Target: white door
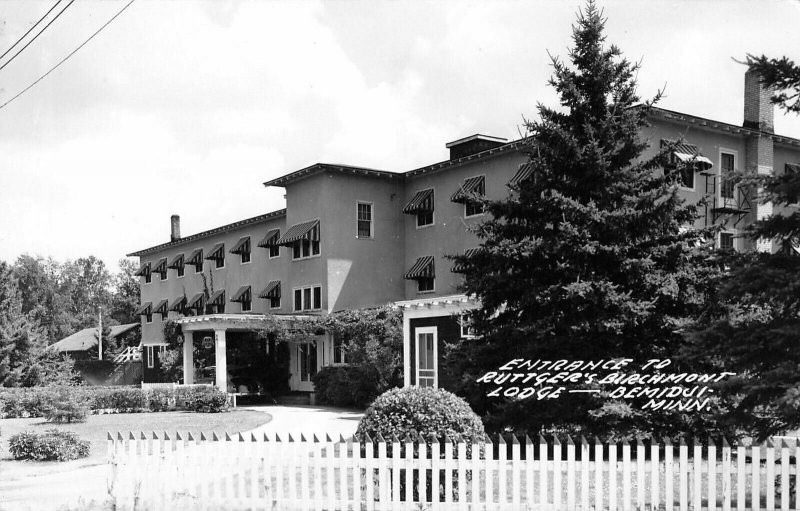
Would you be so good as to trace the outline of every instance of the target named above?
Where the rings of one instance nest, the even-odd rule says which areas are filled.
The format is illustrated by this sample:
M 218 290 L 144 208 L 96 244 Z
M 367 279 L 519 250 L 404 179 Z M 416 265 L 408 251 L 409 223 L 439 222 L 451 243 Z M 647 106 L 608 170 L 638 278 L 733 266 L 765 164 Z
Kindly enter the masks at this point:
M 320 355 L 323 345 L 324 336 L 316 336 L 316 338 L 312 338 L 305 342 L 292 343 L 290 350 L 290 362 L 291 368 L 290 389 L 296 391 L 303 391 L 310 392 L 314 391 L 312 379 L 321 367 L 321 359 Z
M 416 365 L 417 385 L 421 387 L 438 387 L 437 370 L 438 364 L 437 331 L 437 327 L 423 327 L 415 329 Z

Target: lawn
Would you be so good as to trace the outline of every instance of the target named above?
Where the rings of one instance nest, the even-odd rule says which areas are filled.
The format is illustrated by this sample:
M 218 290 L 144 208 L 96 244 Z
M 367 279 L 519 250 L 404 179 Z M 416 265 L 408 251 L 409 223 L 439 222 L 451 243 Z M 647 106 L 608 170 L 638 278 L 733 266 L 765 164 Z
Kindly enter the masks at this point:
M 67 424 L 51 424 L 40 418 L 18 419 L 0 419 L 0 462 L 5 463 L 12 459 L 8 449 L 8 441 L 11 436 L 24 431 L 33 432 L 41 432 L 52 428 L 73 431 L 82 439 L 91 441 L 90 454 L 80 465 L 104 463 L 107 452 L 107 432 L 126 431 L 143 432 L 151 435 L 154 430 L 161 436 L 165 431 L 173 434 L 177 431 L 194 433 L 215 431 L 221 433 L 226 431 L 231 433 L 247 431 L 269 422 L 271 418 L 267 413 L 250 410 L 236 410 L 223 413 L 202 413 L 178 411 L 171 412 L 88 415 L 86 422 Z M 30 464 L 45 465 L 59 462 L 12 462 L 21 466 Z

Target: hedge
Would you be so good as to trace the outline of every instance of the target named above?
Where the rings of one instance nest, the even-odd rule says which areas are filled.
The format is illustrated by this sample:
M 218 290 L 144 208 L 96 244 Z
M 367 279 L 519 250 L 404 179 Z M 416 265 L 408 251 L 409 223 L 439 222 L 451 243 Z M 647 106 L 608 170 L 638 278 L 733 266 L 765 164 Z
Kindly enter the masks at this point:
M 375 367 L 366 365 L 352 365 L 350 366 L 328 366 L 323 368 L 312 378 L 315 388 L 316 397 L 319 404 L 343 407 L 354 407 L 363 408 L 368 406 L 381 392 L 380 376 Z
M 220 412 L 227 409 L 227 394 L 211 386 L 181 387 L 174 389 L 142 389 L 138 387 L 126 386 L 105 387 L 97 386 L 67 386 L 56 387 L 0 388 L 0 418 L 57 417 L 53 420 L 80 420 L 80 410 L 71 410 L 66 415 L 64 403 L 81 403 L 80 409 L 85 408 L 95 413 L 124 413 L 164 411 L 179 409 L 201 412 Z
M 9 450 L 15 460 L 27 460 L 48 461 L 52 460 L 67 461 L 89 456 L 90 442 L 79 439 L 74 432 L 52 429 L 40 434 L 25 432 L 14 435 L 9 440 Z

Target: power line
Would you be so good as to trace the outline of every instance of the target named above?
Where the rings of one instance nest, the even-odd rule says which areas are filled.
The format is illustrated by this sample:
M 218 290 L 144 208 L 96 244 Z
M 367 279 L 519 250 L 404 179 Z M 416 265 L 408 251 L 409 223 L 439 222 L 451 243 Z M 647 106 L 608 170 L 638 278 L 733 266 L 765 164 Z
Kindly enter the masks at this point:
M 29 28 L 27 32 L 22 36 L 10 47 L 0 56 L 0 60 L 4 57 L 18 44 L 37 26 L 57 7 L 62 0 L 58 0 L 37 22 Z
M 32 43 L 54 22 L 70 7 L 75 0 L 70 0 L 70 2 L 60 11 L 56 14 L 56 16 L 46 25 L 24 46 L 16 53 L 4 64 L 0 66 L 0 70 L 4 69 L 11 62 Z
M 53 67 L 31 84 L 16 95 L 4 103 L 0 105 L 0 109 L 5 107 L 37 84 L 65 62 L 83 47 L 127 9 L 135 0 L 130 0 L 124 7 L 107 22 L 102 26 L 79 46 Z

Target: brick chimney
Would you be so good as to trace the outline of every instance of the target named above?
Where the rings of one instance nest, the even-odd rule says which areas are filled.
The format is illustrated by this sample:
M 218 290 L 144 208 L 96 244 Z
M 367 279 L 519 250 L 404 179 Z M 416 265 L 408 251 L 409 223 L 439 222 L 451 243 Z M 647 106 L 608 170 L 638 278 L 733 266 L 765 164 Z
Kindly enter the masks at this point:
M 179 215 L 171 215 L 171 230 L 170 241 L 176 241 L 181 238 L 180 233 L 180 219 Z
M 763 131 L 770 133 L 774 133 L 774 105 L 771 101 L 772 94 L 772 90 L 763 86 L 760 81 L 758 73 L 749 68 L 745 75 L 744 106 L 744 121 L 743 126 L 747 128 Z

